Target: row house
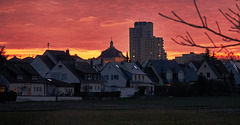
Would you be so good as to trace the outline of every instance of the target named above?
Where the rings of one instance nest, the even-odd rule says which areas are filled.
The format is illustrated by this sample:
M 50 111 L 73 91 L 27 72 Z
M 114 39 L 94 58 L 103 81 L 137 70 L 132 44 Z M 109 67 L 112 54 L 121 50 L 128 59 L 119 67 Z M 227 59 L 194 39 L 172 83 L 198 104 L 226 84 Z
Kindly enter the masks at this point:
M 139 90 L 140 87 L 145 88 L 144 93 L 147 95 L 152 95 L 154 91 L 154 87 L 153 83 L 148 77 L 135 63 L 127 62 L 108 62 L 101 72 L 102 77 L 107 81 L 106 85 L 106 89 L 107 87 L 112 88 L 117 88 L 121 93 L 122 94 L 126 93 L 127 91 L 124 90 L 128 89 L 129 91 L 127 92 L 133 94 L 132 95 Z
M 70 55 L 68 49 L 65 53 L 64 51 L 46 50 L 46 51 L 42 56 L 38 56 L 33 60 L 31 64 L 42 77 L 47 78 L 53 78 L 55 79 L 75 86 L 74 90 L 75 94 L 75 95 L 79 95 L 80 92 L 99 92 L 103 91 L 104 83 L 105 81 L 100 77 L 100 73 L 99 73 L 95 70 L 93 68 L 89 63 L 85 62 L 79 57 Z
M 184 65 L 180 65 L 174 60 L 149 60 L 144 66 L 144 71 L 149 77 L 153 82 L 155 87 L 155 92 L 159 94 L 166 91 L 169 86 L 176 83 L 189 83 L 196 82 L 198 78 L 198 76 L 194 69 Z
M 229 71 L 227 69 L 223 63 L 221 62 L 223 61 L 217 60 L 204 60 L 203 62 L 202 60 L 200 67 L 197 63 L 193 63 L 191 62 L 190 61 L 189 66 L 197 69 L 196 71 L 198 75 L 204 76 L 206 78 L 210 80 L 211 79 L 213 79 L 223 81 L 229 79 L 230 75 Z
M 13 91 L 17 93 L 17 95 L 36 96 L 47 96 L 59 94 L 64 95 L 72 95 L 74 87 L 71 84 L 70 86 L 66 83 L 61 83 L 61 86 L 59 86 L 59 81 L 50 81 L 46 79 L 41 77 L 38 73 L 28 62 L 12 61 L 7 61 L 4 65 L 4 66 L 0 71 L 0 83 L 4 85 L 6 89 L 5 91 Z M 62 89 L 68 86 L 68 90 L 64 89 Z M 71 89 L 71 92 L 67 91 Z

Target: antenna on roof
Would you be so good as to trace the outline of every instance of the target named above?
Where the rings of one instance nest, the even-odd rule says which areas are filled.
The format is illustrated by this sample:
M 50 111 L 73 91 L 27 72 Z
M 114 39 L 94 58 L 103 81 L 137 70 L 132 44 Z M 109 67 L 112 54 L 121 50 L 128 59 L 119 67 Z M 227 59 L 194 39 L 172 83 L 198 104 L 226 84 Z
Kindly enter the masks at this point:
M 49 51 L 49 49 L 50 43 L 48 41 L 47 45 Z

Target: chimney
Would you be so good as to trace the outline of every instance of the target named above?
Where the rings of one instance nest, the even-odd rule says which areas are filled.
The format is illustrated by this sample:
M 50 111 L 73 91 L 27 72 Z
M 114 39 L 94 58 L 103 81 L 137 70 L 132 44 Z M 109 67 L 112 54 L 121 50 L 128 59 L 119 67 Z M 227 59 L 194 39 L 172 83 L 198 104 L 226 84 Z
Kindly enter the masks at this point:
M 103 66 L 103 59 L 101 57 L 101 66 Z
M 93 59 L 90 59 L 90 64 L 93 68 Z
M 66 55 L 70 56 L 69 50 L 67 49 L 66 51 Z
M 126 52 L 126 62 L 129 62 L 128 52 Z

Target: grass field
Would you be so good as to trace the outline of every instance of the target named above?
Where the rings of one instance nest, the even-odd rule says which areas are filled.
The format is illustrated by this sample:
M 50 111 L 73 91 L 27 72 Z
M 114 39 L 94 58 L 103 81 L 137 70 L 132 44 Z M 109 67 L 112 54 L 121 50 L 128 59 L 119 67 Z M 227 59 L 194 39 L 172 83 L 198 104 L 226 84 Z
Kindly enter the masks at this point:
M 33 102 L 10 104 L 0 104 L 0 107 L 4 107 L 6 109 L 1 109 L 0 118 L 0 123 L 4 125 L 44 125 L 42 124 L 49 125 L 236 125 L 240 123 L 240 97 L 196 97 L 194 98 L 155 98 L 133 99 L 124 99 L 102 100 L 79 101 L 67 102 Z M 7 111 L 6 108 L 10 108 Z

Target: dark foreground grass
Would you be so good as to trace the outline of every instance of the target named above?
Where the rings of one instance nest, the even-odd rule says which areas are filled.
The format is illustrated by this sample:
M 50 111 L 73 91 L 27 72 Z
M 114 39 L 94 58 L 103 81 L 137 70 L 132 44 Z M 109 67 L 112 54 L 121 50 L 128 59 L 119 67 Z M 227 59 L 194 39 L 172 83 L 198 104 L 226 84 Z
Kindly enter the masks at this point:
M 240 122 L 240 97 L 191 97 L 189 98 L 151 98 L 129 99 L 94 100 L 85 101 L 45 102 L 33 102 L 10 104 L 0 104 L 0 124 L 7 125 L 238 125 Z
M 79 110 L 67 109 L 62 110 L 49 111 L 13 112 L 2 112 L 0 116 L 1 124 L 6 125 L 236 125 L 240 123 L 240 116 L 238 113 L 234 112 L 198 111 L 184 110 L 169 109 L 171 110 L 157 109 L 153 110 L 149 109 L 137 110 L 85 110 L 77 109 Z

